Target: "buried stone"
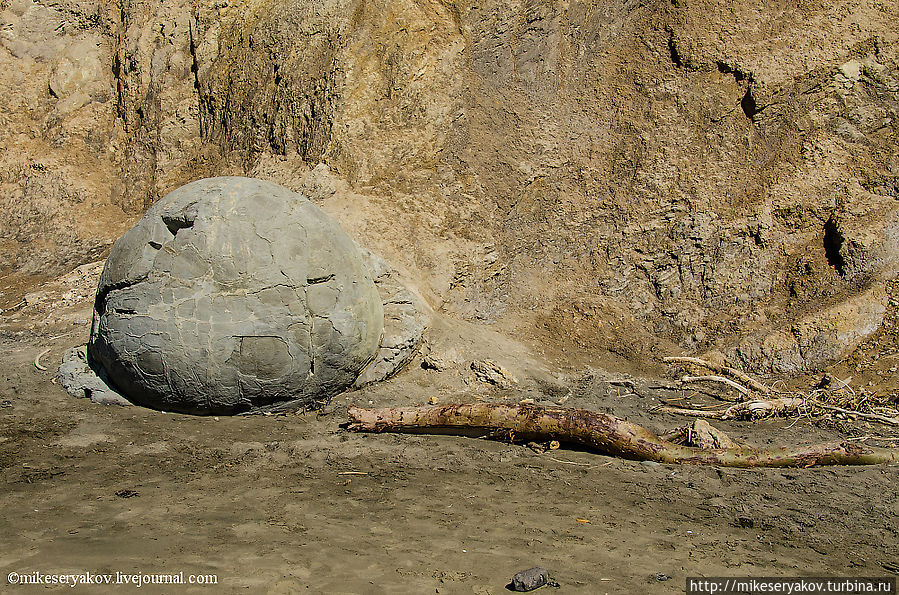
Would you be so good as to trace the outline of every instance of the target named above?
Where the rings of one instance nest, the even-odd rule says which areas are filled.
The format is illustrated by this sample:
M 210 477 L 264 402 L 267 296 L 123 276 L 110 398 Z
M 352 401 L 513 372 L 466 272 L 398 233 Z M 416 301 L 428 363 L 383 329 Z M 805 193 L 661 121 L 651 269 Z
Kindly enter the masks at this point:
M 322 211 L 302 196 L 275 184 L 249 178 L 227 177 L 199 180 L 175 190 L 153 205 L 139 222 L 114 245 L 100 279 L 87 355 L 89 365 L 101 368 L 112 385 L 131 402 L 163 410 L 199 414 L 225 414 L 319 406 L 352 384 L 378 353 L 384 326 L 383 304 L 358 246 Z
M 545 585 L 559 587 L 559 584 L 549 578 L 548 571 L 541 567 L 533 567 L 516 573 L 507 587 L 512 591 L 525 592 L 532 591 Z

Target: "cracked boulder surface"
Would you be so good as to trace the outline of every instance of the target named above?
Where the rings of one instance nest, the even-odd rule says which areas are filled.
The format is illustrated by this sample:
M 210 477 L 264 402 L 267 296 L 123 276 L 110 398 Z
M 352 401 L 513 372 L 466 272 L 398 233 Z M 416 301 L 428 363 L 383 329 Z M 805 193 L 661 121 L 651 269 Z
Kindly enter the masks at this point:
M 384 259 L 368 250 L 362 249 L 363 257 L 382 300 L 384 315 L 384 331 L 377 356 L 355 381 L 354 388 L 360 388 L 375 382 L 387 380 L 402 369 L 419 351 L 424 333 L 431 323 L 432 310 L 421 296 L 407 285 L 396 270 Z
M 317 407 L 350 385 L 376 356 L 383 330 L 383 304 L 355 243 L 323 212 L 305 198 L 277 184 L 248 178 L 222 177 L 191 182 L 162 198 L 114 246 L 99 280 L 88 357 L 102 366 L 112 381 L 132 402 L 162 410 L 199 414 L 230 414 L 293 407 Z

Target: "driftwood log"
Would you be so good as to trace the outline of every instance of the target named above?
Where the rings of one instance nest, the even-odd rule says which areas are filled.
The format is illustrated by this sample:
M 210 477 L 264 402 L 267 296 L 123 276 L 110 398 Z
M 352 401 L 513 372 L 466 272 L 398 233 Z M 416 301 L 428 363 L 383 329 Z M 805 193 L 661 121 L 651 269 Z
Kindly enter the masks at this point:
M 510 441 L 557 441 L 604 454 L 631 459 L 655 461 L 661 463 L 698 464 L 732 467 L 802 467 L 831 464 L 854 465 L 899 462 L 899 451 L 846 442 L 838 442 L 764 450 L 747 447 L 719 449 L 703 449 L 680 445 L 664 440 L 644 427 L 609 414 L 571 408 L 544 408 L 539 406 L 472 403 L 417 407 L 373 409 L 350 407 L 348 429 L 359 432 L 385 432 L 463 435 Z

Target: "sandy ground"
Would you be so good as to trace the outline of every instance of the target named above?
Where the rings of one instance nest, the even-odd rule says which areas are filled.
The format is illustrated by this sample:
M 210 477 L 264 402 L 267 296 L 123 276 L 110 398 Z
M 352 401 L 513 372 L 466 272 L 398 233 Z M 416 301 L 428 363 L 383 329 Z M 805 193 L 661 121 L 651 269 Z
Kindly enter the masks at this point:
M 513 573 L 538 564 L 547 568 L 564 593 L 683 593 L 687 576 L 894 575 L 899 573 L 899 504 L 895 498 L 899 466 L 771 470 L 736 470 L 648 464 L 564 449 L 538 454 L 523 446 L 460 437 L 352 434 L 342 429 L 347 404 L 398 405 L 478 399 L 516 401 L 524 398 L 612 412 L 661 431 L 685 420 L 649 412 L 664 393 L 653 380 L 633 379 L 633 386 L 613 374 L 584 369 L 558 373 L 524 347 L 482 327 L 440 319 L 430 333 L 429 353 L 449 366 L 441 371 L 422 368 L 420 358 L 392 381 L 338 397 L 324 412 L 231 418 L 193 417 L 130 407 L 103 406 L 69 396 L 51 378 L 63 351 L 86 340 L 89 302 L 76 292 L 49 309 L 5 313 L 0 337 L 0 567 L 3 592 L 34 591 L 39 587 L 9 587 L 7 573 L 194 573 L 218 575 L 214 592 L 409 593 L 504 593 Z M 776 420 L 719 425 L 735 438 L 758 444 L 809 443 L 841 437 L 834 424 Z M 517 379 L 500 388 L 476 381 L 464 363 L 487 354 L 495 354 Z M 149 587 L 144 592 L 214 591 L 208 587 Z M 851 432 L 885 435 L 886 429 L 853 422 Z M 49 347 L 41 362 L 52 369 L 42 373 L 33 364 L 35 357 Z M 105 588 L 91 587 L 67 592 L 102 592 Z

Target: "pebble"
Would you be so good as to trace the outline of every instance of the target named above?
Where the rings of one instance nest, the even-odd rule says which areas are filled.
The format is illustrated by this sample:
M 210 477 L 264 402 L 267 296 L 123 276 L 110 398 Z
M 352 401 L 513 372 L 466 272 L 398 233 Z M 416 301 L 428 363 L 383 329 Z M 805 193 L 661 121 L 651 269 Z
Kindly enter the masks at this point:
M 526 592 L 534 590 L 547 584 L 549 579 L 547 570 L 540 567 L 535 567 L 518 572 L 512 578 L 511 584 L 512 590 L 519 592 Z

